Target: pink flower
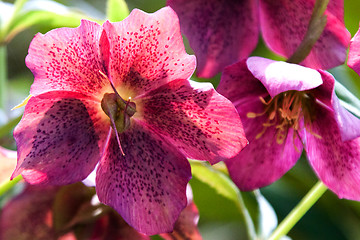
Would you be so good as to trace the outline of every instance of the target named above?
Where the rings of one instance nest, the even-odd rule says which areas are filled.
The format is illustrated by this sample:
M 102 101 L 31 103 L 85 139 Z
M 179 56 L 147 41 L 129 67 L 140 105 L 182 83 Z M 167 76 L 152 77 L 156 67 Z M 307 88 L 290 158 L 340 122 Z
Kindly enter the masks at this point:
M 218 90 L 232 101 L 238 110 L 243 123 L 246 135 L 249 140 L 249 145 L 235 157 L 226 161 L 230 175 L 233 180 L 241 190 L 250 190 L 268 185 L 277 180 L 293 166 L 299 158 L 303 149 L 303 145 L 310 163 L 320 180 L 341 198 L 360 200 L 360 189 L 358 184 L 360 180 L 360 120 L 343 108 L 334 92 L 334 79 L 332 75 L 322 70 L 318 71 L 294 64 L 275 61 L 258 57 L 252 57 L 228 67 L 224 71 Z
M 168 0 L 167 4 L 173 8 L 179 15 L 182 31 L 188 38 L 190 45 L 193 49 L 198 59 L 199 64 L 197 74 L 201 77 L 211 77 L 221 71 L 227 66 L 249 56 L 257 44 L 260 30 L 267 46 L 273 51 L 281 56 L 290 57 L 295 51 L 305 36 L 312 12 L 315 0 L 276 0 L 262 0 L 258 1 L 252 0 L 231 1 L 217 0 Z M 346 51 L 350 38 L 350 33 L 345 29 L 343 18 L 343 0 L 331 0 L 325 12 L 327 19 L 327 24 L 321 36 L 306 59 L 301 64 L 314 68 L 328 69 L 342 64 L 346 58 Z
M 190 166 L 186 158 L 207 160 L 213 163 L 232 157 L 238 153 L 246 143 L 240 119 L 232 103 L 216 92 L 210 84 L 187 81 L 195 69 L 195 56 L 186 55 L 176 14 L 168 6 L 153 14 L 148 14 L 136 9 L 124 21 L 116 23 L 105 22 L 102 26 L 84 19 L 79 27 L 74 29 L 62 28 L 50 31 L 44 35 L 37 34 L 30 45 L 26 63 L 36 77 L 30 91 L 33 96 L 26 106 L 24 116 L 14 132 L 18 148 L 18 163 L 13 176 L 20 174 L 31 184 L 63 185 L 83 180 L 92 172 L 97 164 L 96 189 L 100 201 L 115 208 L 128 223 L 139 231 L 148 235 L 172 231 L 174 223 L 186 204 L 185 188 L 191 176 Z

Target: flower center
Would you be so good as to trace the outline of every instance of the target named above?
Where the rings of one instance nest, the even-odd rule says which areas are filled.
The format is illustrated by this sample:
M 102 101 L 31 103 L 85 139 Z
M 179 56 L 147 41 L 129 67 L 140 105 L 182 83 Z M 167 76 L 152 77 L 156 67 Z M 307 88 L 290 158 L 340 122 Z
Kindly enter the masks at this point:
M 101 107 L 105 113 L 110 119 L 112 128 L 114 129 L 116 137 L 121 153 L 125 155 L 121 146 L 119 134 L 120 134 L 129 129 L 130 125 L 130 119 L 136 112 L 136 104 L 133 102 L 131 102 L 131 97 L 126 101 L 121 97 L 112 83 L 109 79 L 104 73 L 99 70 L 100 75 L 108 80 L 114 92 L 115 93 L 105 93 L 102 99 L 101 103 Z
M 301 127 L 301 121 L 303 118 L 305 127 L 310 133 L 317 137 L 321 137 L 311 131 L 311 122 L 313 122 L 315 115 L 315 110 L 313 107 L 315 103 L 315 99 L 311 93 L 304 91 L 299 91 L 291 90 L 279 94 L 267 101 L 264 98 L 260 97 L 261 102 L 264 104 L 264 111 L 261 113 L 255 113 L 251 112 L 247 113 L 247 118 L 255 118 L 267 114 L 268 117 L 266 122 L 262 124 L 263 128 L 261 132 L 256 135 L 256 139 L 258 139 L 264 134 L 268 127 L 275 126 L 276 132 L 276 142 L 279 144 L 283 144 L 286 139 L 289 129 L 292 128 L 294 129 L 294 139 L 296 136 L 297 132 Z

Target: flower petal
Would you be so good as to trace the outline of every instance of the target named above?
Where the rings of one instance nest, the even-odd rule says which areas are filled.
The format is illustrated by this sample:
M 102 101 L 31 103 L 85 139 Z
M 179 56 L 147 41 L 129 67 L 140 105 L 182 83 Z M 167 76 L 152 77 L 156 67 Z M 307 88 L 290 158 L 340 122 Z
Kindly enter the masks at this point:
M 315 0 L 282 0 L 278 1 L 266 0 L 260 0 L 260 22 L 262 34 L 267 45 L 275 52 L 283 56 L 290 57 L 295 51 L 302 41 L 307 31 L 314 5 Z M 346 58 L 346 52 L 351 35 L 344 26 L 343 15 L 338 12 L 343 11 L 343 1 L 337 0 L 329 1 L 328 9 L 324 12 L 327 18 L 327 24 L 322 34 L 317 42 L 316 42 L 307 58 L 302 63 L 306 66 L 314 68 L 328 69 L 343 64 Z
M 197 226 L 199 218 L 199 212 L 194 202 L 193 203 L 193 199 L 192 190 L 189 184 L 187 187 L 187 194 L 188 202 L 187 206 L 181 213 L 178 219 L 175 224 L 173 232 L 160 234 L 161 237 L 166 240 L 171 240 L 175 239 L 180 240 L 202 240 L 200 233 Z
M 131 97 L 145 93 L 162 85 L 168 82 L 179 78 L 184 79 L 188 79 L 192 74 L 196 66 L 195 57 L 186 54 L 181 35 L 177 16 L 171 8 L 165 7 L 152 14 L 147 14 L 135 8 L 128 17 L 122 21 L 115 23 L 105 22 L 103 26 L 107 33 L 109 39 L 110 49 L 110 55 L 109 66 L 110 78 L 118 89 L 129 89 Z
M 356 117 L 342 106 L 339 100 L 334 91 L 335 81 L 334 77 L 329 73 L 325 71 L 319 70 L 320 74 L 321 73 L 324 84 L 313 90 L 316 94 L 316 98 L 321 100 L 321 102 L 326 104 L 328 108 L 333 110 L 334 116 L 339 128 L 341 136 L 342 141 L 351 140 L 360 136 L 360 119 Z
M 316 119 L 311 126 L 311 131 L 321 136 L 321 139 L 308 132 L 306 136 L 306 151 L 310 162 L 313 168 L 320 179 L 326 185 L 341 198 L 345 198 L 360 201 L 360 187 L 359 189 L 360 176 L 359 172 L 360 166 L 360 138 L 343 142 L 340 133 L 337 122 L 334 118 L 334 113 L 320 106 L 316 108 Z
M 25 179 L 30 183 L 46 183 L 60 185 L 68 184 L 84 179 L 94 168 L 97 162 L 100 160 L 104 144 L 110 127 L 106 115 L 102 113 L 100 103 L 88 98 L 83 95 L 69 92 L 60 91 L 45 93 L 31 98 L 26 106 L 24 115 L 21 121 L 14 131 L 14 136 L 17 143 L 18 151 L 18 163 L 12 177 L 22 174 Z
M 96 23 L 85 20 L 82 20 L 81 25 L 77 28 L 61 28 L 53 30 L 43 35 L 39 33 L 35 36 L 29 47 L 29 53 L 26 58 L 26 66 L 33 72 L 35 79 L 30 92 L 34 96 L 49 91 L 63 90 L 66 91 L 79 92 L 90 96 L 98 94 L 104 86 L 109 86 L 107 80 L 100 76 L 99 70 L 104 71 L 103 61 L 101 58 L 99 47 L 99 39 L 103 29 Z
M 347 63 L 350 68 L 351 68 L 360 75 L 360 28 L 355 35 L 351 40 L 350 44 L 348 60 Z
M 263 112 L 264 106 L 258 98 L 256 101 L 242 103 L 236 106 L 242 118 L 246 135 L 250 143 L 238 155 L 231 159 L 225 161 L 229 171 L 230 176 L 236 185 L 243 191 L 247 191 L 266 186 L 277 180 L 290 169 L 291 169 L 296 162 L 300 157 L 302 150 L 302 143 L 298 136 L 294 134 L 293 129 L 289 129 L 285 140 L 283 144 L 276 143 L 277 130 L 275 126 L 268 127 L 258 140 L 255 136 L 262 132 L 264 128 L 263 124 L 267 121 L 268 116 L 266 115 L 260 116 L 256 118 L 247 118 L 246 115 L 249 111 L 257 113 Z M 299 136 L 303 135 L 300 131 Z
M 273 97 L 282 92 L 293 90 L 302 91 L 312 89 L 317 87 L 323 83 L 321 76 L 318 71 L 295 64 L 288 63 L 280 61 L 276 61 L 264 58 L 258 57 L 250 57 L 247 61 L 248 68 L 257 79 L 259 79 L 268 91 L 272 97 Z
M 263 84 L 257 79 L 253 75 L 249 70 L 246 64 L 246 59 L 225 68 L 221 77 L 221 80 L 216 90 L 221 94 L 231 101 L 236 106 L 243 103 L 250 101 L 258 100 L 260 96 L 264 98 L 269 95 L 269 94 Z M 237 108 L 239 113 L 242 111 L 242 108 Z M 244 117 L 240 117 L 242 121 L 244 121 Z
M 231 102 L 216 92 L 210 83 L 200 83 L 184 80 L 178 80 L 169 83 L 149 93 L 140 100 L 138 105 L 141 107 L 139 111 L 142 115 L 137 118 L 154 131 L 166 138 L 170 143 L 178 147 L 183 154 L 190 158 L 209 161 L 213 164 L 224 159 L 232 157 L 238 153 L 247 143 L 239 116 Z
M 16 165 L 16 151 L 13 151 L 3 148 L 0 146 L 0 184 L 4 183 L 5 181 L 9 181 L 11 174 Z
M 257 1 L 249 0 L 234 1 L 212 0 L 194 0 L 190 1 L 184 0 L 168 0 L 167 4 L 173 8 L 179 16 L 182 32 L 188 37 L 190 45 L 196 54 L 199 64 L 197 72 L 198 76 L 208 78 L 212 77 L 219 72 L 226 66 L 236 62 L 243 58 L 248 57 L 257 45 L 259 31 L 258 20 Z
M 51 208 L 56 192 L 57 187 L 51 187 L 27 186 L 24 191 L 6 204 L 2 210 L 0 216 L 0 239 L 17 239 L 21 240 L 28 239 L 58 239 L 52 225 L 52 215 Z
M 150 235 L 172 231 L 176 220 L 182 210 L 186 205 L 186 186 L 191 176 L 190 166 L 186 158 L 173 147 L 154 133 L 139 125 L 136 121 L 132 121 L 131 128 L 121 135 L 121 140 L 122 148 L 125 154 L 124 157 L 120 152 L 118 144 L 114 136 L 110 140 L 105 156 L 101 161 L 97 169 L 96 188 L 100 201 L 112 207 L 119 212 L 126 222 L 140 232 Z

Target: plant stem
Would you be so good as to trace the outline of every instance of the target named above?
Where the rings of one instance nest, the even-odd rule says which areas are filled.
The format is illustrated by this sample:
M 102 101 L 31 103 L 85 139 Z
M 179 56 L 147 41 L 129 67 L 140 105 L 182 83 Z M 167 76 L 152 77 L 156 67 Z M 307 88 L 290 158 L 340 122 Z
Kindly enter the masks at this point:
M 305 214 L 317 201 L 322 195 L 326 192 L 327 188 L 320 180 L 306 195 L 300 202 L 286 217 L 275 230 L 269 239 L 270 240 L 276 240 L 287 234 L 292 228 Z
M 0 109 L 2 109 L 5 111 L 7 96 L 7 52 L 6 45 L 0 45 Z
M 23 179 L 21 175 L 18 176 L 12 180 L 10 180 L 6 182 L 1 185 L 0 186 L 0 196 L 1 196 L 16 185 L 19 181 Z

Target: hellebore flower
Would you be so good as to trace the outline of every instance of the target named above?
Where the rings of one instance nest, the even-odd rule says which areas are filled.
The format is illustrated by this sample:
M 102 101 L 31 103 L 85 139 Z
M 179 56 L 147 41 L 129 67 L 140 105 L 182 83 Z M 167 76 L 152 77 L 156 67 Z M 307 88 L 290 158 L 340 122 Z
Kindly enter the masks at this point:
M 315 0 L 280 0 L 276 1 L 270 0 L 243 0 L 239 1 L 217 0 L 168 0 L 167 4 L 175 10 L 179 16 L 182 32 L 188 37 L 190 45 L 193 49 L 198 59 L 198 76 L 207 78 L 215 75 L 225 67 L 249 56 L 257 44 L 260 29 L 262 36 L 267 46 L 273 51 L 281 56 L 290 57 L 298 47 L 306 34 L 314 6 Z M 308 56 L 301 64 L 314 68 L 328 69 L 342 64 L 346 58 L 346 52 L 351 35 L 344 26 L 343 13 L 343 0 L 330 0 L 325 12 L 327 23 L 325 29 Z
M 237 156 L 225 162 L 228 168 L 230 176 L 241 190 L 251 190 L 268 185 L 277 180 L 294 165 L 302 153 L 303 145 L 310 163 L 319 178 L 326 185 L 341 198 L 360 200 L 360 189 L 359 185 L 360 177 L 360 120 L 342 107 L 334 91 L 335 80 L 331 74 L 321 70 L 316 70 L 293 64 L 275 61 L 258 57 L 252 57 L 225 68 L 220 84 L 217 90 L 232 101 L 236 107 L 242 120 L 249 143 Z
M 26 63 L 35 76 L 30 92 L 33 96 L 26 105 L 24 116 L 13 133 L 18 147 L 18 163 L 12 177 L 21 174 L 28 183 L 35 184 L 63 185 L 83 180 L 92 172 L 97 164 L 96 189 L 100 201 L 115 208 L 126 221 L 137 230 L 148 235 L 172 231 L 173 225 L 186 203 L 185 188 L 191 176 L 190 166 L 186 158 L 207 160 L 213 163 L 232 157 L 238 153 L 246 143 L 241 122 L 236 110 L 229 100 L 218 94 L 210 84 L 197 83 L 188 80 L 195 68 L 195 57 L 186 54 L 182 40 L 177 16 L 171 8 L 167 7 L 149 15 L 136 9 L 122 22 L 114 23 L 106 22 L 101 26 L 96 23 L 84 20 L 77 29 L 63 28 L 52 30 L 44 35 L 37 34 L 30 45 Z

